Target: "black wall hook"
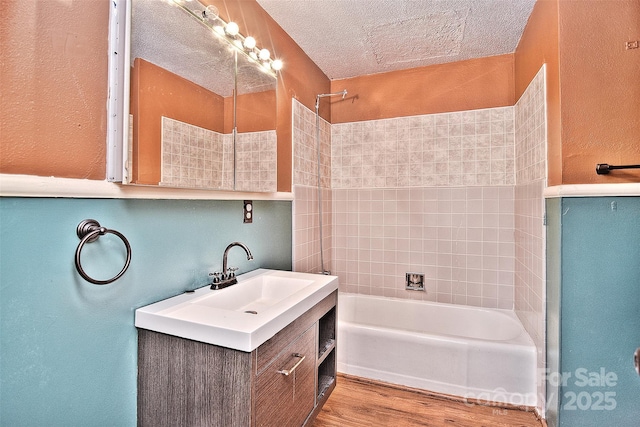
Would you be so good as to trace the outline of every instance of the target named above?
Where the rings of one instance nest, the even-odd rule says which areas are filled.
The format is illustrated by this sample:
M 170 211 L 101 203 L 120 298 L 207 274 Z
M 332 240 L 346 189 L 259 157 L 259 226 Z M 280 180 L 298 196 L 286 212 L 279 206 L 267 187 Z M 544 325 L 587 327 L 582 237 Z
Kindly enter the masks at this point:
M 605 163 L 603 164 L 597 164 L 596 167 L 596 172 L 598 175 L 602 175 L 609 174 L 610 170 L 621 169 L 640 169 L 640 165 L 617 165 L 619 166 L 610 165 Z

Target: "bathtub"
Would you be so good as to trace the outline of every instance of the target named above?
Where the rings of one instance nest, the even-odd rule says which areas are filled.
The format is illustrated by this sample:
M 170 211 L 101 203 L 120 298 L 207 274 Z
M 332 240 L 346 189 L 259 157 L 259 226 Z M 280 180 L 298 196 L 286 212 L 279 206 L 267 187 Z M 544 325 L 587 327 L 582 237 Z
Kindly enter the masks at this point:
M 533 343 L 513 311 L 489 309 L 438 303 L 340 293 L 338 305 L 338 334 L 337 357 L 338 372 L 456 396 L 489 404 L 536 405 L 536 351 Z

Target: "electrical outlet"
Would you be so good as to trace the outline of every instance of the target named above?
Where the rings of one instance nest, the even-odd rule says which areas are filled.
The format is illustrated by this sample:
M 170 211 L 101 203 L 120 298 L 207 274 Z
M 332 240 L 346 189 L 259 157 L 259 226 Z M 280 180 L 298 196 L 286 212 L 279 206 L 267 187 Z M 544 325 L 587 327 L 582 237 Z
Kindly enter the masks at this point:
M 244 213 L 244 217 L 243 222 L 246 223 L 252 223 L 254 213 L 253 210 L 253 202 L 250 200 L 245 200 L 244 203 L 244 207 L 243 211 Z

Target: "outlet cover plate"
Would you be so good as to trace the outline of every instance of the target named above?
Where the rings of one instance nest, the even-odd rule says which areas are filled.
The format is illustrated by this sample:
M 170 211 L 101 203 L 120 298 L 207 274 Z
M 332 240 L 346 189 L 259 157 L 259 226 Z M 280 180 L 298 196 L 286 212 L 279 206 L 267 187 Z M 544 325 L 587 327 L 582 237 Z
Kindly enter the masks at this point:
M 252 200 L 244 200 L 243 217 L 243 222 L 246 223 L 252 223 L 254 211 L 253 213 L 253 204 Z

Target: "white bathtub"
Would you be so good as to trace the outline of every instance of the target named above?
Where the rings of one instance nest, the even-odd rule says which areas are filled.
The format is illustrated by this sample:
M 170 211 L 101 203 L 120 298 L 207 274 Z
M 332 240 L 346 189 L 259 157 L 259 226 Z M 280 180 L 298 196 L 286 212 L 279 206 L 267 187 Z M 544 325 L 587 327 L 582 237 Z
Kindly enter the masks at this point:
M 534 344 L 513 312 L 507 310 L 487 309 L 447 304 L 340 293 L 338 305 L 338 336 L 337 355 L 338 372 L 477 400 L 492 404 L 505 403 L 530 406 L 536 406 L 536 354 Z

